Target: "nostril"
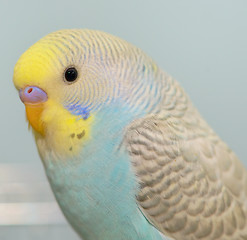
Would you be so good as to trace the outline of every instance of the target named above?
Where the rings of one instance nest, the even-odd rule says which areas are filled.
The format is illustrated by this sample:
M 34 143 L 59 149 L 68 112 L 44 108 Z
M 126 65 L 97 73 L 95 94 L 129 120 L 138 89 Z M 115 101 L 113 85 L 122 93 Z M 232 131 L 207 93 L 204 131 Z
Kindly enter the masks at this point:
M 33 88 L 29 88 L 27 92 L 30 93 L 33 91 Z

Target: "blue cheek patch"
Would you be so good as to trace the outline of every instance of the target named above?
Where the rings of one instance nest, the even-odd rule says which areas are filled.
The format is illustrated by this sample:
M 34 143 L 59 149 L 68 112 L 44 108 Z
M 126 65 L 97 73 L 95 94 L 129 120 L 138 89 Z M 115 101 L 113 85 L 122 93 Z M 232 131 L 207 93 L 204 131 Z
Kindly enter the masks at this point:
M 65 105 L 65 108 L 73 114 L 73 115 L 80 116 L 85 120 L 89 117 L 90 113 L 90 111 L 88 107 L 84 107 L 76 103 L 75 104 L 71 104 Z

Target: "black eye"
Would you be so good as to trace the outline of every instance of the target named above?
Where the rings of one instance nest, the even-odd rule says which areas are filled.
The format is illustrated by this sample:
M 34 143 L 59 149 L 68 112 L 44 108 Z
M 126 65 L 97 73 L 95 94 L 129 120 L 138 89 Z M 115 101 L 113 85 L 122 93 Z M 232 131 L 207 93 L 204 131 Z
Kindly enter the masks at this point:
M 68 68 L 65 72 L 65 78 L 68 82 L 72 82 L 76 80 L 78 75 L 77 70 L 73 67 Z

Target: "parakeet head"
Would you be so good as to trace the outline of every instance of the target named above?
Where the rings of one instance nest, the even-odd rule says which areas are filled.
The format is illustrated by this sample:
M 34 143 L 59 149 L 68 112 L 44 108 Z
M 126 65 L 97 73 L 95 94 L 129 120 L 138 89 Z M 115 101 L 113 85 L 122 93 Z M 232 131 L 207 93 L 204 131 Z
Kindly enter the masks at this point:
M 138 49 L 126 42 L 108 34 L 102 32 L 89 30 L 62 30 L 48 35 L 29 48 L 20 58 L 17 63 L 14 70 L 14 83 L 26 108 L 26 115 L 29 122 L 32 127 L 37 138 L 46 138 L 53 139 L 49 144 L 54 145 L 58 148 L 65 149 L 69 152 L 74 152 L 80 144 L 72 141 L 83 141 L 89 138 L 92 124 L 96 119 L 97 112 L 103 109 L 107 112 L 107 108 L 114 105 L 118 106 L 116 111 L 126 111 L 126 115 L 132 112 L 133 115 L 149 111 L 154 108 L 160 99 L 159 84 L 155 84 L 156 65 Z M 68 139 L 67 143 L 64 138 Z

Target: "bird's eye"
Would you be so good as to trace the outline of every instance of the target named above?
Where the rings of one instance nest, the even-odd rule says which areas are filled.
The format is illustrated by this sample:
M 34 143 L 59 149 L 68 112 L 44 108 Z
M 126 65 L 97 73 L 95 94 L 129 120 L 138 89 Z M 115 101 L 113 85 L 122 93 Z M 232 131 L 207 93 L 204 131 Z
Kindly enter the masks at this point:
M 76 68 L 72 67 L 71 67 L 69 68 L 65 71 L 65 72 L 64 76 L 67 82 L 71 83 L 75 81 L 77 78 L 78 74 Z

